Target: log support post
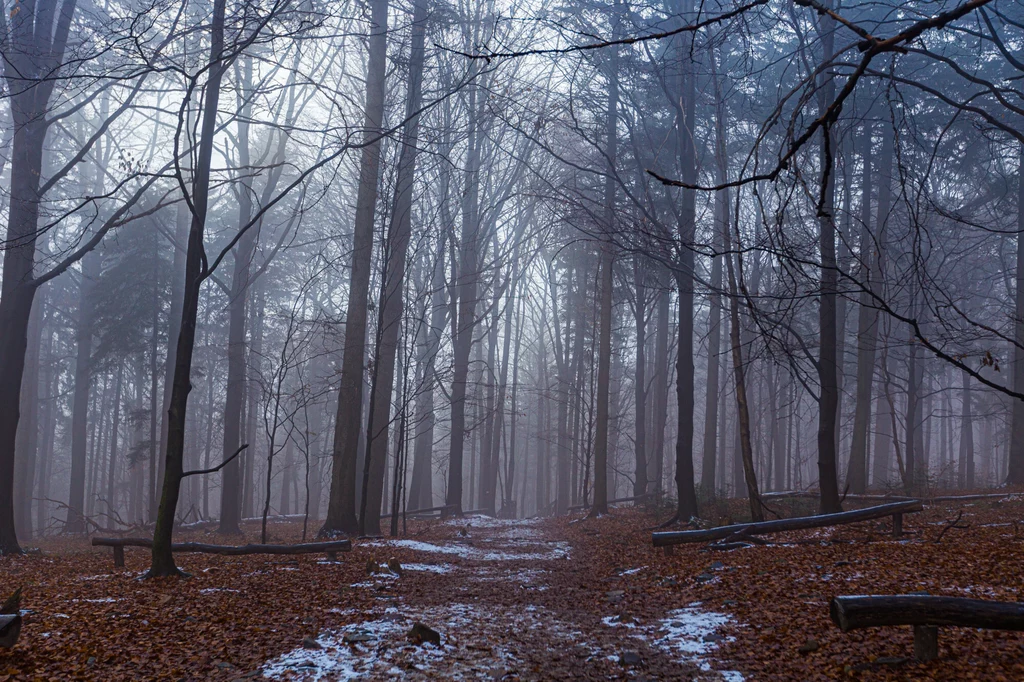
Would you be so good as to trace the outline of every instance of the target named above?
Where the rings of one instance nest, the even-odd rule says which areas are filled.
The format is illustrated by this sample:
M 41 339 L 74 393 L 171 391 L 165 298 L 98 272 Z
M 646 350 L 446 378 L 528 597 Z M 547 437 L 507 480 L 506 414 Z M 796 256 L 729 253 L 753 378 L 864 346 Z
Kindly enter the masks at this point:
M 0 647 L 7 648 L 11 648 L 17 643 L 22 625 L 22 621 L 21 616 L 17 613 L 12 614 L 0 614 Z
M 935 660 L 938 656 L 938 627 L 927 625 L 913 625 L 914 637 L 914 648 L 915 658 L 920 661 L 925 662 Z
M 899 512 L 893 514 L 893 537 L 901 537 L 903 530 L 903 514 Z
M 114 564 L 116 568 L 122 568 L 125 566 L 125 562 L 124 547 L 121 545 L 116 545 L 112 547 L 113 551 Z
M 328 559 L 329 560 L 333 562 L 333 561 L 337 561 L 337 552 L 333 551 L 329 551 L 325 553 Z

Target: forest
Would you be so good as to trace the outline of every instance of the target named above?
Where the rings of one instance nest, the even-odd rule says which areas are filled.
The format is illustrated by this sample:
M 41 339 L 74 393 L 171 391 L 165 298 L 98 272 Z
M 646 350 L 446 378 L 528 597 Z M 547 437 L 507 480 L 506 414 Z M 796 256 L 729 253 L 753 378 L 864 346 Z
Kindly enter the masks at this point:
M 1018 0 L 569 0 L 550 6 L 530 0 L 0 0 L 0 503 L 0 679 L 383 679 L 636 680 L 1024 679 L 1024 117 L 1024 5 Z

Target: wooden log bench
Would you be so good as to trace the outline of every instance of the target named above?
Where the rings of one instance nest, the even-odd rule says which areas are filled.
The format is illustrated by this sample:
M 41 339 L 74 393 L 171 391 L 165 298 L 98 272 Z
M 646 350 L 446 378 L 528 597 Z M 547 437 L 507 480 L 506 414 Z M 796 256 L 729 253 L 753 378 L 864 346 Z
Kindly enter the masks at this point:
M 0 614 L 0 647 L 6 648 L 10 648 L 14 646 L 18 640 L 22 623 L 22 619 L 18 613 L 12 614 Z
M 789 531 L 810 529 L 842 525 L 893 516 L 893 535 L 897 537 L 902 534 L 902 522 L 904 514 L 922 511 L 922 503 L 917 500 L 909 500 L 855 510 L 807 517 L 800 517 L 726 526 L 700 530 L 655 532 L 651 535 L 654 547 L 664 547 L 668 555 L 673 545 L 698 542 L 710 542 L 722 540 L 733 540 L 747 536 L 754 536 Z
M 172 544 L 172 551 L 226 555 L 234 556 L 239 555 L 268 554 L 273 555 L 293 555 L 323 553 L 331 560 L 336 560 L 338 552 L 346 552 L 351 550 L 351 542 L 347 540 L 297 544 L 289 545 L 250 544 L 241 546 L 217 545 L 189 542 Z M 112 546 L 115 567 L 124 567 L 124 547 L 152 547 L 152 540 L 147 538 L 92 538 L 92 546 Z
M 921 661 L 931 661 L 938 657 L 938 626 L 946 626 L 1015 631 L 1024 631 L 1024 603 L 922 595 L 894 595 L 890 596 L 836 596 L 830 602 L 830 618 L 844 633 L 855 629 L 890 626 L 914 626 L 914 656 Z

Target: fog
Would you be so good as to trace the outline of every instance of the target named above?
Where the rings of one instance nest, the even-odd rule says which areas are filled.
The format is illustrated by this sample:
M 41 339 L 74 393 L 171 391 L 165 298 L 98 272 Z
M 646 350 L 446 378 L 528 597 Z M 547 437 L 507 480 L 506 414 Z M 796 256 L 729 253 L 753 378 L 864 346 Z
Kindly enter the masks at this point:
M 616 500 L 657 502 L 684 524 L 721 498 L 747 498 L 750 518 L 764 519 L 763 492 L 815 491 L 822 512 L 838 512 L 843 494 L 942 491 L 1024 483 L 1024 207 L 1020 6 L 1013 2 L 824 4 L 795 2 L 540 5 L 532 2 L 212 2 L 40 0 L 4 13 L 0 204 L 5 231 L 0 321 L 0 553 L 15 553 L 36 537 L 135 531 L 154 534 L 152 575 L 176 573 L 169 542 L 174 525 L 208 521 L 224 535 L 238 534 L 243 519 L 267 519 L 302 517 L 304 538 L 401 534 L 407 518 L 480 512 L 508 519 L 606 511 Z

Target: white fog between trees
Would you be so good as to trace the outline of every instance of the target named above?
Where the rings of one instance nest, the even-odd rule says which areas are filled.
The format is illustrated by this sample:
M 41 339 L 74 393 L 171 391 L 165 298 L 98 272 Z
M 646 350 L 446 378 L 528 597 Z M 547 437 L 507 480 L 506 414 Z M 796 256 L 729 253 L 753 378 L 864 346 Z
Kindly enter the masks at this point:
M 170 542 L 174 525 L 209 521 L 228 536 L 251 518 L 281 516 L 303 518 L 306 539 L 401 534 L 404 512 L 443 508 L 447 516 L 476 511 L 509 519 L 607 510 L 610 499 L 666 500 L 684 524 L 718 497 L 748 497 L 751 519 L 764 518 L 763 491 L 816 491 L 822 512 L 840 511 L 843 493 L 915 493 L 1024 484 L 1024 6 L 1011 0 L 666 2 L 348 1 L 38 0 L 4 6 L 0 22 L 3 86 L 0 104 L 0 211 L 6 226 L 0 295 L 0 554 L 16 553 L 35 536 L 140 530 L 153 539 L 151 576 L 177 575 Z

